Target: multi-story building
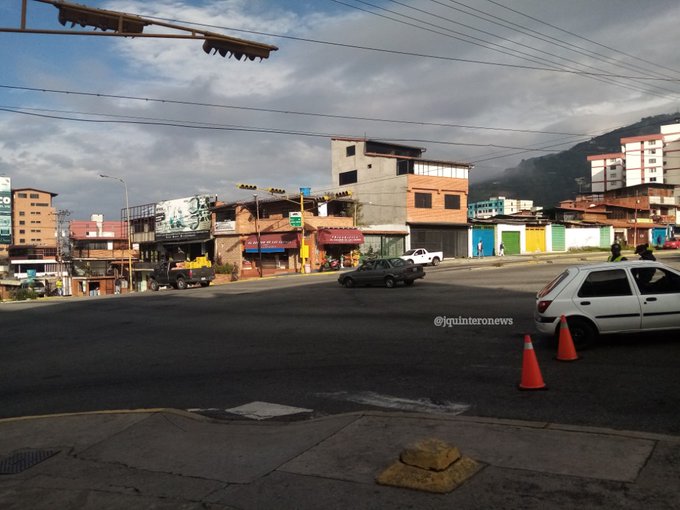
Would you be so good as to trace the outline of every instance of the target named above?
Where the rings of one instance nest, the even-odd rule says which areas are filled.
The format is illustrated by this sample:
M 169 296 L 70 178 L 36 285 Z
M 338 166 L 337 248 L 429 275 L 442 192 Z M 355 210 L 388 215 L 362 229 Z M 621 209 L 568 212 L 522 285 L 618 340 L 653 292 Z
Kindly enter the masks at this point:
M 395 245 L 404 238 L 404 248 L 416 247 L 445 252 L 446 257 L 465 257 L 468 253 L 467 216 L 468 174 L 473 165 L 466 163 L 423 159 L 424 148 L 401 145 L 366 139 L 352 138 L 334 138 L 331 142 L 332 170 L 333 186 L 343 191 L 350 191 L 357 202 L 356 219 L 359 225 L 368 226 L 372 236 L 390 236 L 388 244 Z
M 534 212 L 541 209 L 540 207 L 534 207 L 533 200 L 515 199 L 511 199 L 501 196 L 497 197 L 492 197 L 488 200 L 475 202 L 468 204 L 468 217 L 471 218 L 485 219 L 500 215 L 511 215 L 527 211 Z
M 621 138 L 621 152 L 588 156 L 588 160 L 591 164 L 592 193 L 602 193 L 616 189 L 644 184 L 672 184 L 680 187 L 680 123 L 660 126 L 660 133 L 648 135 Z
M 592 193 L 603 193 L 610 190 L 622 188 L 626 185 L 624 173 L 625 170 L 623 153 L 612 153 L 606 154 L 588 156 L 588 160 L 591 164 L 591 189 Z
M 128 238 L 127 223 L 120 221 L 104 221 L 103 215 L 94 213 L 89 221 L 75 220 L 70 222 L 69 233 L 71 262 L 74 278 L 73 295 L 92 295 L 120 293 L 127 290 L 129 278 L 129 265 L 138 258 L 137 251 L 128 251 Z
M 214 259 L 217 264 L 236 265 L 243 277 L 293 272 L 299 272 L 303 269 L 300 252 L 305 251 L 305 272 L 320 270 L 323 259 L 330 258 L 341 260 L 342 265 L 349 266 L 358 263 L 357 248 L 365 241 L 362 232 L 354 226 L 354 202 L 350 199 L 332 199 L 322 196 L 271 197 L 227 204 L 221 203 L 212 208 L 215 249 Z M 298 216 L 299 227 L 295 226 L 291 216 Z
M 653 183 L 664 184 L 664 143 L 662 134 L 655 134 L 642 136 L 622 138 L 621 140 L 623 157 L 625 158 L 625 183 L 626 187 L 635 186 L 640 184 Z
M 57 216 L 51 200 L 58 194 L 33 188 L 12 189 L 12 243 L 9 249 L 10 270 L 18 278 L 24 278 L 30 274 L 37 276 L 55 275 L 58 271 L 57 250 Z

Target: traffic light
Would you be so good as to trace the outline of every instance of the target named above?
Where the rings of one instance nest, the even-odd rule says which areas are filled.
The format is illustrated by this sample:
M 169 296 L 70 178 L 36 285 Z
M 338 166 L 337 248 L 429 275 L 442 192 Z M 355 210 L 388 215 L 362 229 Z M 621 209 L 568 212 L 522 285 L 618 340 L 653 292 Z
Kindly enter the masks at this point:
M 264 59 L 269 57 L 269 53 L 278 49 L 274 46 L 267 45 L 224 36 L 218 37 L 207 37 L 203 44 L 203 51 L 208 54 L 212 52 L 219 53 L 223 58 L 231 54 L 238 60 L 244 57 L 252 61 L 256 58 Z
M 328 202 L 328 201 L 332 200 L 332 196 L 330 195 L 324 195 L 320 198 L 322 198 L 322 201 Z
M 348 190 L 349 191 L 344 191 L 336 193 L 335 194 L 335 198 L 341 198 L 348 197 L 352 195 L 352 192 Z
M 249 184 L 237 184 L 237 188 L 241 189 L 252 190 L 256 190 L 259 188 L 255 185 Z
M 267 188 L 267 191 L 273 194 L 285 194 L 286 192 L 286 190 L 285 189 L 277 188 L 269 187 L 271 188 Z
M 138 16 L 124 13 L 93 8 L 81 5 L 65 3 L 53 4 L 59 10 L 58 19 L 61 24 L 65 26 L 67 23 L 71 23 L 71 28 L 77 24 L 83 27 L 90 26 L 103 31 L 110 30 L 121 33 L 136 33 L 141 34 L 145 26 L 151 23 Z

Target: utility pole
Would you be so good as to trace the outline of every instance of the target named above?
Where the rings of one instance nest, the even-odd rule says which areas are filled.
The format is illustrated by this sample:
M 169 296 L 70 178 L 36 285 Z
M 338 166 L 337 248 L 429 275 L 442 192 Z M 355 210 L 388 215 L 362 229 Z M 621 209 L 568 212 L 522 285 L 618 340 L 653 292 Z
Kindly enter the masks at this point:
M 262 257 L 261 242 L 261 238 L 259 226 L 259 202 L 257 194 L 252 194 L 255 200 L 256 210 L 255 224 L 258 250 L 258 258 L 259 262 L 258 266 L 260 279 L 263 277 Z

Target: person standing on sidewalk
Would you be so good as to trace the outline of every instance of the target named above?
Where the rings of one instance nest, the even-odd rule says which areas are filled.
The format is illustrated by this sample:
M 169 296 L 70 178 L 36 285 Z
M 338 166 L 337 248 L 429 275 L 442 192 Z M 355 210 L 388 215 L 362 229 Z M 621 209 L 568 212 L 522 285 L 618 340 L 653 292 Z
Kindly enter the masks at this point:
M 504 255 L 504 243 L 501 241 L 499 245 L 499 249 L 498 254 L 499 257 L 503 257 Z
M 483 242 L 481 238 L 480 238 L 477 244 L 477 252 L 478 258 L 483 258 Z

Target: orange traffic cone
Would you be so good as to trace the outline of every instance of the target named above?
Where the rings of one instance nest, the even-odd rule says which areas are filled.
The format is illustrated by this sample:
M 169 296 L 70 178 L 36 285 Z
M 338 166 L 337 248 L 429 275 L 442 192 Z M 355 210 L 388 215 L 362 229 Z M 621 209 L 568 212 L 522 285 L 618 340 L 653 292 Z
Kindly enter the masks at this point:
M 546 385 L 543 380 L 531 339 L 529 335 L 525 335 L 524 340 L 523 360 L 521 381 L 519 385 L 519 389 L 524 390 L 534 390 L 547 389 Z
M 566 319 L 566 318 L 563 314 L 560 319 L 560 328 L 558 348 L 556 359 L 560 361 L 574 361 L 580 359 L 575 349 L 572 337 L 570 333 Z

